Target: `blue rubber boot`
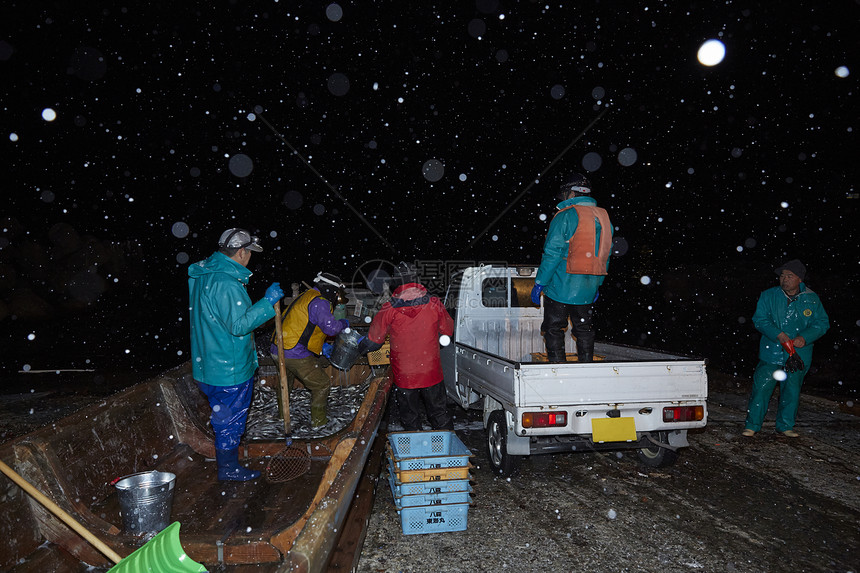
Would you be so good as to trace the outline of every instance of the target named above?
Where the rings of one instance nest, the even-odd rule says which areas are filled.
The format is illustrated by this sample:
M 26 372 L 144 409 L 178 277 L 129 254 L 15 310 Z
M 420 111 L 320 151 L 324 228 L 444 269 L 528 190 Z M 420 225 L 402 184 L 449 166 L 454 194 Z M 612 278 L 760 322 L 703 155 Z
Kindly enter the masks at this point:
M 221 481 L 248 481 L 256 479 L 261 475 L 259 471 L 249 469 L 239 464 L 238 459 L 238 448 L 231 450 L 216 450 L 216 458 L 218 469 L 218 479 Z

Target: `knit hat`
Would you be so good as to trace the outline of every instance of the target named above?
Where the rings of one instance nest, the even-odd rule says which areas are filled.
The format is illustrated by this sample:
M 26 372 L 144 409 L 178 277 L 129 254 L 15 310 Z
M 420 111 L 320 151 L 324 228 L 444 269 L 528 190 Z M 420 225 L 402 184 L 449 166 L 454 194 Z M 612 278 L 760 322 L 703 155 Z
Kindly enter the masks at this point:
M 578 194 L 587 194 L 591 193 L 591 184 L 587 177 L 579 173 L 575 173 L 568 176 L 560 186 L 559 191 L 565 194 L 574 191 Z
M 780 275 L 784 269 L 790 271 L 799 277 L 802 282 L 805 278 L 806 272 L 806 268 L 799 259 L 794 259 L 785 263 L 781 266 L 775 269 L 775 274 Z
M 392 288 L 406 284 L 416 282 L 418 282 L 418 273 L 416 265 L 403 261 L 401 261 L 395 268 L 392 275 Z

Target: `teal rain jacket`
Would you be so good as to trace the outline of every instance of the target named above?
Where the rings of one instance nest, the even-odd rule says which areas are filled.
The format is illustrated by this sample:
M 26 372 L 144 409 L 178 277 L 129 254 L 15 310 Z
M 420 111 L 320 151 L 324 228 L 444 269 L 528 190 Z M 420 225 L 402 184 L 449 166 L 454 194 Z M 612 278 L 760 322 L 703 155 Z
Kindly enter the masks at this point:
M 215 386 L 231 386 L 240 384 L 250 379 L 258 367 L 258 363 L 253 331 L 276 315 L 273 306 L 265 297 L 253 305 L 245 288 L 252 273 L 246 268 L 220 252 L 215 252 L 208 259 L 190 265 L 188 270 L 189 284 L 191 355 L 194 379 Z
M 604 280 L 606 275 L 584 275 L 567 273 L 568 242 L 577 228 L 579 219 L 575 209 L 569 209 L 552 218 L 544 245 L 541 263 L 536 276 L 536 283 L 545 286 L 543 293 L 558 302 L 577 305 L 591 304 Z M 590 197 L 578 196 L 559 203 L 556 207 L 560 210 L 572 205 L 598 206 L 596 200 Z M 595 251 L 600 242 L 600 235 L 603 231 L 598 222 Z M 609 259 L 607 259 L 607 270 L 609 265 Z M 610 234 L 614 231 L 609 229 Z
M 801 283 L 798 297 L 792 302 L 780 287 L 773 287 L 761 293 L 752 320 L 755 327 L 763 335 L 760 342 L 759 359 L 765 363 L 783 365 L 789 356 L 777 339 L 779 333 L 784 332 L 793 339 L 800 335 L 806 340 L 806 346 L 795 349 L 807 368 L 811 365 L 813 342 L 821 337 L 829 328 L 829 318 L 817 294 L 807 288 L 805 284 Z

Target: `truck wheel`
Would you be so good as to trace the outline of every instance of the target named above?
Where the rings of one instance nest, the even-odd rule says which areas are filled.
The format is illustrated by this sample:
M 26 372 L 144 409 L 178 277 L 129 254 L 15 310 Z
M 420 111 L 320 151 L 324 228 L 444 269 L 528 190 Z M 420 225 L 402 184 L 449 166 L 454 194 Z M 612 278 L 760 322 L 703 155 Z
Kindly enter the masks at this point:
M 521 457 L 512 455 L 507 453 L 507 426 L 504 410 L 496 410 L 491 413 L 488 420 L 487 433 L 487 438 L 489 459 L 494 471 L 504 477 L 511 476 L 516 470 Z
M 638 449 L 637 454 L 640 462 L 647 466 L 657 468 L 672 466 L 678 459 L 678 452 L 672 450 L 654 445 L 649 447 Z M 658 441 L 667 441 L 667 435 L 660 432 Z

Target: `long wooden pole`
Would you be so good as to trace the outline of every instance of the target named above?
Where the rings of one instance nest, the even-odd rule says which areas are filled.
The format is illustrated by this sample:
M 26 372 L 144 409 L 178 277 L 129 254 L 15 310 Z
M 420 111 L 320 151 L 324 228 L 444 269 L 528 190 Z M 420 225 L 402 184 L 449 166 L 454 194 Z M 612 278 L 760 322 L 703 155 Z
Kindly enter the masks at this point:
M 282 329 L 282 321 L 280 300 L 274 306 L 276 314 L 275 321 L 275 329 L 277 342 L 278 358 L 279 382 L 279 388 L 282 404 L 283 416 L 286 435 L 290 436 L 291 431 L 290 409 L 289 398 L 289 391 L 283 352 L 284 353 Z
M 74 519 L 74 518 L 55 503 L 40 492 L 9 466 L 0 459 L 0 470 L 26 492 L 40 503 L 66 524 L 79 534 L 111 560 L 115 563 L 119 563 L 123 558 Z

